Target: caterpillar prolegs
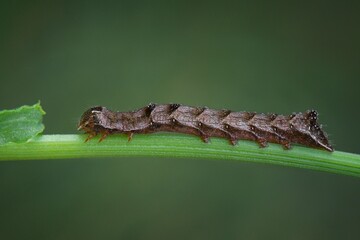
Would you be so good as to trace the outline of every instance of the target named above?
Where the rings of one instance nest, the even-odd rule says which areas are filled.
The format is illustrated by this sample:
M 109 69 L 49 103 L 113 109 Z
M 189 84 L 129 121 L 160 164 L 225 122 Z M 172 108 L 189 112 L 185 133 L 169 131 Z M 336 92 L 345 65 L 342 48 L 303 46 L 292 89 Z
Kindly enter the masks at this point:
M 286 149 L 290 149 L 292 143 L 300 144 L 314 148 L 323 149 L 329 151 L 333 151 L 333 147 L 329 144 L 326 134 L 317 122 L 318 115 L 315 110 L 311 110 L 301 113 L 296 113 L 289 115 L 267 114 L 251 112 L 233 112 L 229 110 L 215 110 L 204 107 L 194 107 L 177 104 L 149 104 L 148 106 L 129 112 L 113 112 L 104 107 L 100 106 L 93 107 L 84 112 L 78 126 L 78 130 L 84 130 L 88 135 L 87 141 L 99 134 L 101 135 L 100 142 L 110 134 L 121 133 L 127 134 L 130 141 L 134 133 L 151 133 L 163 131 L 170 132 L 176 132 L 197 135 L 206 143 L 210 137 L 227 138 L 231 144 L 235 145 L 239 139 L 252 140 L 257 142 L 260 147 L 266 147 L 268 142 L 281 144 Z

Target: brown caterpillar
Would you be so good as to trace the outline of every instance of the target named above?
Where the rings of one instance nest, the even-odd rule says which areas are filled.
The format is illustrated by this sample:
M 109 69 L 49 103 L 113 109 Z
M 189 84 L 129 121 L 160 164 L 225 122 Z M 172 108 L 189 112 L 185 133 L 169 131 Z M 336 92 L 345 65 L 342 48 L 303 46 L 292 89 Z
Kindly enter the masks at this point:
M 314 110 L 310 110 L 303 113 L 296 113 L 289 115 L 267 114 L 251 112 L 233 112 L 229 110 L 215 110 L 204 107 L 194 107 L 177 104 L 164 104 L 162 105 L 150 104 L 148 106 L 129 112 L 113 112 L 104 107 L 99 106 L 91 108 L 84 112 L 78 126 L 78 130 L 83 130 L 89 134 L 85 142 L 89 140 L 98 134 L 101 134 L 100 142 L 110 134 L 117 133 L 124 133 L 128 135 L 128 139 L 130 142 L 134 133 L 151 133 L 163 131 L 170 132 L 176 132 L 196 135 L 200 137 L 204 142 L 208 142 L 210 137 L 219 137 L 228 139 L 232 145 L 235 145 L 239 139 L 243 139 L 256 141 L 260 147 L 266 147 L 268 142 L 281 144 L 286 149 L 291 149 L 291 143 L 300 144 L 314 148 L 324 149 L 328 151 L 333 151 L 333 147 L 329 143 L 326 134 L 322 131 L 321 127 L 317 122 L 318 113 Z

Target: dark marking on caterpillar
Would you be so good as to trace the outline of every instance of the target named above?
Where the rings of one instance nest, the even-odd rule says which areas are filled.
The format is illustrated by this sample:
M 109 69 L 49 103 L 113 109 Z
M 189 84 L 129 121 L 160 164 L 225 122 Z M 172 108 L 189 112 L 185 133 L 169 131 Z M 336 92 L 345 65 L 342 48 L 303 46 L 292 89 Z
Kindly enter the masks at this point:
M 86 140 L 87 141 L 99 134 L 101 135 L 100 141 L 104 140 L 108 135 L 118 133 L 127 134 L 130 142 L 134 133 L 140 133 L 145 134 L 163 131 L 168 132 L 175 132 L 195 135 L 200 137 L 204 142 L 208 142 L 210 137 L 218 137 L 228 139 L 231 144 L 235 145 L 240 139 L 256 141 L 260 147 L 266 147 L 268 142 L 281 144 L 286 149 L 290 149 L 292 143 L 299 144 L 332 152 L 333 148 L 330 144 L 326 134 L 317 122 L 318 118 L 318 114 L 315 110 L 311 110 L 301 113 L 292 113 L 291 115 L 267 114 L 251 112 L 233 112 L 229 110 L 216 110 L 205 107 L 194 107 L 177 104 L 167 104 L 157 105 L 152 103 L 147 106 L 131 112 L 113 112 L 104 107 L 98 106 L 91 108 L 84 112 L 78 126 L 78 130 L 83 130 L 89 134 Z

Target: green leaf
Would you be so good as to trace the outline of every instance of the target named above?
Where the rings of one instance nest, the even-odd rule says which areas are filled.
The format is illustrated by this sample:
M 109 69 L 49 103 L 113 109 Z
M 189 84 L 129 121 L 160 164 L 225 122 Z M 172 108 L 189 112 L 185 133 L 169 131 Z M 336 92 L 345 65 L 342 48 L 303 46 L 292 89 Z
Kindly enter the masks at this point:
M 42 122 L 43 115 L 46 115 L 40 104 L 39 101 L 36 105 L 30 106 L 25 105 L 19 108 L 10 110 L 6 110 L 0 111 L 0 146 L 10 142 L 17 143 L 25 142 L 43 132 L 44 128 L 45 128 Z

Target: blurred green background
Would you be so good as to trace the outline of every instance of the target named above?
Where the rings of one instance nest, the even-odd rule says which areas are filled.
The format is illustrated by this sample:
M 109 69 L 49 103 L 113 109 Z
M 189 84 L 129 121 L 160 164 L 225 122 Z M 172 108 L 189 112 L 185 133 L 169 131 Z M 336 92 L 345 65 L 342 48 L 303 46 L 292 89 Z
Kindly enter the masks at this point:
M 63 133 L 75 133 L 77 121 L 84 110 L 93 105 L 103 105 L 115 110 L 127 111 L 142 107 L 150 102 L 161 103 L 175 102 L 197 106 L 264 112 L 290 113 L 315 108 L 321 113 L 320 118 L 337 150 L 360 153 L 359 137 L 360 33 L 360 1 L 217 1 L 140 1 L 70 1 L 66 2 L 44 1 L 1 1 L 0 13 L 0 109 L 13 108 L 40 100 L 47 114 L 45 118 L 46 134 Z M 360 235 L 360 181 L 356 178 L 306 170 L 241 162 L 196 160 L 191 159 L 118 158 L 104 159 L 0 162 L 0 239 L 263 239 L 357 239 Z

